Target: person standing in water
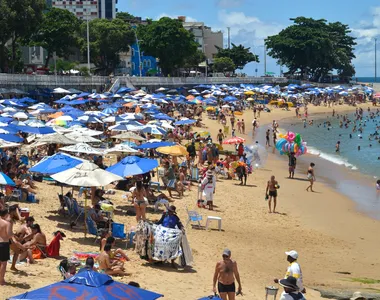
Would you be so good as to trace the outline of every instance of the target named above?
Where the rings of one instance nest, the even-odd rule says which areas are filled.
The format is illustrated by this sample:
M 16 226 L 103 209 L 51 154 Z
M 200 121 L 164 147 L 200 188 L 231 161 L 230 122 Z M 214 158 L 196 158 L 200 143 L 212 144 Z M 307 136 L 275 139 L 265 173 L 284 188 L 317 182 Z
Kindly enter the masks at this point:
M 340 141 L 338 141 L 336 145 L 336 153 L 339 153 L 340 151 Z
M 311 192 L 314 192 L 313 187 L 313 185 L 316 179 L 315 176 L 314 169 L 315 165 L 314 163 L 310 163 L 310 165 L 307 172 L 307 179 L 309 180 L 310 184 L 307 188 L 306 191 L 309 191 L 310 188 Z

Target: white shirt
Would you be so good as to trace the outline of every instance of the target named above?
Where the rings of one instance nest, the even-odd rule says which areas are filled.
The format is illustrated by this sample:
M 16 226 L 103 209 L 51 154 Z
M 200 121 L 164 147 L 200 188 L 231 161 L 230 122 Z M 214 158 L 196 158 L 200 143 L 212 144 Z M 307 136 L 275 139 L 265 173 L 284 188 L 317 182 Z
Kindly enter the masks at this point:
M 302 272 L 300 266 L 297 261 L 293 261 L 289 266 L 286 273 L 285 278 L 289 277 L 287 276 L 292 276 L 297 279 L 297 286 L 299 287 L 299 291 L 301 291 L 304 289 L 303 285 L 303 281 Z
M 294 298 L 284 291 L 281 295 L 280 300 L 294 300 Z M 299 299 L 307 299 L 303 297 L 301 298 Z

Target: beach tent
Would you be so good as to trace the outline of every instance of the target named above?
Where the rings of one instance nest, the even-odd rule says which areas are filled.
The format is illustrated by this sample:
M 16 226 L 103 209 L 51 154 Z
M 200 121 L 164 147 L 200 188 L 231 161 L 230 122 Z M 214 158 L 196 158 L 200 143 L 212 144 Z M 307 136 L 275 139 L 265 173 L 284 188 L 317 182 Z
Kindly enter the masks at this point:
M 119 162 L 113 165 L 105 170 L 122 177 L 138 175 L 143 174 L 156 168 L 159 166 L 158 161 L 154 159 L 141 158 L 136 156 L 128 156 L 123 159 Z
M 123 179 L 119 176 L 111 173 L 100 168 L 95 164 L 88 161 L 84 161 L 74 167 L 61 172 L 55 174 L 51 176 L 54 180 L 71 186 L 88 187 L 93 187 L 104 186 L 112 182 L 121 180 Z
M 96 299 L 100 300 L 113 299 L 124 299 L 147 300 L 156 300 L 164 295 L 142 289 L 123 283 L 115 281 L 108 275 L 99 273 L 92 270 L 82 269 L 71 278 L 31 291 L 26 292 L 22 294 L 8 298 L 9 300 L 28 299 Z
M 54 174 L 70 169 L 83 162 L 83 160 L 70 155 L 58 152 L 52 156 L 45 157 L 28 171 L 38 173 L 50 175 L 50 174 Z

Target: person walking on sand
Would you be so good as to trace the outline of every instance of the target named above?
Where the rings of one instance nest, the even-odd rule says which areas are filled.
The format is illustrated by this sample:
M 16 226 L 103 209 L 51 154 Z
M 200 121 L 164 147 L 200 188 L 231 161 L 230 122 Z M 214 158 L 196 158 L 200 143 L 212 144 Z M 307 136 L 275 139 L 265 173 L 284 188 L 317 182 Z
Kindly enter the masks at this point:
M 296 160 L 297 160 L 295 156 L 295 153 L 293 152 L 291 152 L 289 158 L 289 165 L 288 163 L 289 169 L 289 178 L 293 179 L 294 178 L 294 174 L 296 167 Z
M 13 235 L 13 225 L 7 208 L 0 211 L 0 286 L 4 285 L 6 284 L 5 279 L 5 275 L 8 261 L 10 258 L 10 244 L 9 242 Z
M 266 132 L 266 146 L 269 147 L 270 147 L 270 130 L 269 128 Z
M 314 182 L 316 181 L 314 169 L 315 165 L 314 163 L 310 163 L 310 165 L 307 172 L 307 179 L 309 180 L 310 184 L 307 188 L 306 191 L 309 191 L 310 188 L 311 192 L 314 192 L 313 187 Z
M 266 191 L 266 199 L 269 199 L 269 204 L 268 202 L 269 209 L 269 213 L 272 213 L 271 205 L 272 203 L 272 197 L 273 199 L 274 204 L 273 209 L 273 213 L 276 213 L 277 198 L 278 194 L 277 195 L 277 190 L 279 187 L 278 183 L 275 179 L 275 177 L 273 174 L 267 184 Z
M 228 249 L 224 249 L 222 256 L 223 260 L 217 263 L 215 269 L 213 280 L 213 292 L 216 293 L 217 289 L 222 300 L 235 300 L 235 292 L 236 292 L 235 282 L 235 278 L 238 284 L 238 291 L 236 294 L 242 294 L 242 288 L 241 284 L 240 277 L 236 261 L 231 260 L 231 251 Z M 217 282 L 218 284 L 217 288 L 216 286 Z
M 242 119 L 241 124 L 242 135 L 243 134 L 245 134 L 245 123 L 244 119 Z
M 297 281 L 296 282 L 298 289 L 301 293 L 306 293 L 306 290 L 303 285 L 303 278 L 301 268 L 297 260 L 299 256 L 298 255 L 297 251 L 293 250 L 286 252 L 285 253 L 287 257 L 287 261 L 289 262 L 289 267 L 288 265 L 287 271 L 284 277 L 286 279 L 290 277 L 294 277 Z M 280 281 L 276 278 L 275 280 L 274 278 L 274 282 L 277 283 Z
M 222 131 L 222 129 L 219 129 L 219 131 L 217 135 L 217 140 L 218 140 L 220 145 L 222 145 L 223 140 L 225 137 L 225 135 Z

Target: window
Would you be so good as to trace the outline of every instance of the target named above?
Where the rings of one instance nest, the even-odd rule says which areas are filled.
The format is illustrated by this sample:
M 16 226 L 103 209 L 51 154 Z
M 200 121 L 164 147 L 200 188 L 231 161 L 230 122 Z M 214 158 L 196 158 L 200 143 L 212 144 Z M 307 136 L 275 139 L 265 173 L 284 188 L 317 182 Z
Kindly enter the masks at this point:
M 147 65 L 150 69 L 151 67 L 151 60 L 148 60 L 147 63 Z
M 143 65 L 143 67 L 147 67 L 147 62 L 144 58 Z

